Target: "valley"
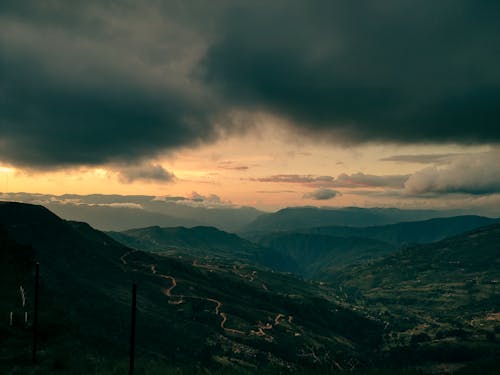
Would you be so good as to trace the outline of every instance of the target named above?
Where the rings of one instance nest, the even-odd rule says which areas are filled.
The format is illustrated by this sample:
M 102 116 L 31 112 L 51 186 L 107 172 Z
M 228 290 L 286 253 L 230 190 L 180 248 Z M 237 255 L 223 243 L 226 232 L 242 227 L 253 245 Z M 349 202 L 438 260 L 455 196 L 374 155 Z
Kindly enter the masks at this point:
M 127 340 L 131 283 L 138 284 L 137 358 L 139 371 L 146 373 L 168 373 L 172 371 L 275 372 L 302 373 L 309 371 L 363 373 L 372 369 L 390 367 L 389 374 L 400 371 L 437 373 L 453 369 L 464 375 L 478 366 L 493 370 L 500 347 L 496 338 L 499 328 L 499 224 L 480 226 L 488 220 L 473 218 L 446 218 L 442 236 L 446 236 L 458 221 L 457 229 L 479 226 L 471 231 L 435 242 L 399 247 L 401 243 L 389 240 L 401 225 L 359 228 L 352 237 L 349 227 L 262 233 L 253 241 L 209 227 L 173 228 L 151 227 L 104 234 L 83 223 L 62 220 L 41 206 L 2 202 L 0 206 L 0 222 L 2 229 L 2 256 L 6 257 L 4 279 L 7 293 L 0 307 L 6 317 L 15 304 L 32 314 L 32 276 L 34 261 L 40 262 L 42 271 L 41 343 L 39 373 L 54 371 L 73 373 L 108 371 L 112 365 L 116 374 L 126 367 Z M 29 329 L 31 321 L 29 317 L 27 327 L 2 327 L 1 369 L 29 373 Z M 420 228 L 428 223 L 408 222 L 404 233 L 411 233 L 410 225 Z M 20 284 L 25 294 L 26 307 L 21 305 Z

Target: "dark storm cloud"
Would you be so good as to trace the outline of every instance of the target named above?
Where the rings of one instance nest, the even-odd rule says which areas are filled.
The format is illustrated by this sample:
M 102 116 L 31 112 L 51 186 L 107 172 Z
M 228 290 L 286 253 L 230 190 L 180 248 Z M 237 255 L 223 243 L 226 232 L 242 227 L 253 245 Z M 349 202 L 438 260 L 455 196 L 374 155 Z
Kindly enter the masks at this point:
M 314 191 L 309 193 L 304 194 L 303 198 L 307 199 L 320 200 L 327 200 L 331 199 L 335 197 L 339 194 L 338 192 L 330 189 L 318 189 Z
M 286 119 L 305 134 L 327 136 L 333 140 L 359 142 L 370 141 L 419 142 L 499 142 L 500 96 L 500 24 L 497 19 L 500 3 L 491 1 L 384 1 L 356 3 L 347 1 L 215 1 L 211 2 L 103 1 L 3 1 L 0 6 L 0 161 L 35 168 L 141 161 L 158 153 L 213 140 L 222 132 L 242 130 L 231 119 L 234 112 L 264 111 Z
M 140 160 L 162 151 L 215 138 L 217 131 L 215 123 L 218 106 L 197 83 L 189 79 L 189 69 L 203 49 L 203 43 L 196 34 L 168 19 L 168 12 L 163 16 L 147 3 L 137 8 L 131 3 L 83 2 L 77 3 L 35 1 L 35 2 L 7 2 L 1 4 L 0 69 L 1 74 L 0 93 L 0 159 L 18 165 L 32 167 L 46 167 Z
M 329 135 L 347 141 L 441 142 L 445 141 L 470 142 L 500 142 L 500 104 L 500 25 L 498 18 L 500 3 L 491 1 L 386 1 L 371 2 L 333 1 L 290 1 L 254 2 L 234 8 L 221 23 L 219 37 L 209 48 L 204 60 L 204 76 L 207 82 L 224 94 L 236 106 L 266 110 L 285 117 L 301 129 L 312 134 Z
M 464 154 L 457 153 L 453 154 L 448 153 L 446 154 L 429 154 L 399 155 L 395 155 L 388 157 L 380 159 L 382 161 L 400 162 L 407 163 L 418 163 L 423 164 L 440 163 L 444 163 L 448 162 L 455 157 L 463 156 Z
M 120 180 L 126 183 L 131 183 L 135 181 L 152 182 L 160 183 L 171 182 L 175 181 L 175 175 L 172 173 L 164 169 L 161 165 L 155 164 L 139 164 L 137 165 L 130 165 L 118 168 L 118 173 Z

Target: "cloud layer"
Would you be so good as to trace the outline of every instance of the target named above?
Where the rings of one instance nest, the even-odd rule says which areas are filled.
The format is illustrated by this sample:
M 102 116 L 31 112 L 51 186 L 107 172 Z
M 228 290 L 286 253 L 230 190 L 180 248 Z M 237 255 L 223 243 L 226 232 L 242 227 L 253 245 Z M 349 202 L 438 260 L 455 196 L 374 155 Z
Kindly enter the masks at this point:
M 410 175 L 375 175 L 358 172 L 359 173 L 349 174 L 343 173 L 337 176 L 336 178 L 332 176 L 317 176 L 309 175 L 287 174 L 274 175 L 266 177 L 256 178 L 251 180 L 262 182 L 283 183 L 301 184 L 308 187 L 335 188 L 366 188 L 371 187 L 402 188 Z
M 472 142 L 499 142 L 500 134 L 496 129 L 500 115 L 500 78 L 497 67 L 500 62 L 500 26 L 493 14 L 500 12 L 500 3 L 487 1 L 386 1 L 360 3 L 342 1 L 318 2 L 294 1 L 253 2 L 233 9 L 223 20 L 218 38 L 209 48 L 204 60 L 205 78 L 208 83 L 217 88 L 234 104 L 247 108 L 261 108 L 284 116 L 307 133 L 333 134 L 337 138 L 342 137 L 350 141 L 441 142 L 445 141 Z
M 321 2 L 276 0 L 271 2 L 240 1 L 194 2 L 116 2 L 14 1 L 4 0 L 0 6 L 1 33 L 0 38 L 0 160 L 20 166 L 39 168 L 110 163 L 139 162 L 157 154 L 214 140 L 221 134 L 247 128 L 247 120 L 235 125 L 232 114 L 262 112 L 284 119 L 303 134 L 345 142 L 385 141 L 406 143 L 428 142 L 498 143 L 500 112 L 500 49 L 500 24 L 495 16 L 500 10 L 500 3 L 489 1 L 442 0 L 438 2 L 410 0 L 397 2 L 388 0 L 359 4 L 345 1 Z
M 478 195 L 500 193 L 500 175 L 498 172 L 498 168 L 500 161 L 500 151 L 496 151 L 473 155 L 463 156 L 456 158 L 447 165 L 438 167 L 436 166 L 425 168 L 411 175 L 405 184 L 405 192 L 412 194 L 438 193 L 442 194 L 451 193 L 460 193 Z
M 217 105 L 199 84 L 189 78 L 190 70 L 204 47 L 194 33 L 170 19 L 168 9 L 153 9 L 151 3 L 136 7 L 131 3 L 83 2 L 69 3 L 61 1 L 47 2 L 7 2 L 0 6 L 2 29 L 0 40 L 0 71 L 2 75 L 0 90 L 0 158 L 13 164 L 40 167 L 119 162 L 143 159 L 163 151 L 214 139 L 217 134 Z
M 156 164 L 152 164 L 142 163 L 144 164 L 129 165 L 118 168 L 118 176 L 121 181 L 127 183 L 131 183 L 135 181 L 152 182 L 171 182 L 175 181 L 175 175 L 172 173 L 164 169 L 161 165 Z
M 455 157 L 459 156 L 463 156 L 463 154 L 456 154 L 449 153 L 445 154 L 415 154 L 399 155 L 395 155 L 387 157 L 380 159 L 382 161 L 394 162 L 405 163 L 417 163 L 421 164 L 442 163 L 447 163 Z

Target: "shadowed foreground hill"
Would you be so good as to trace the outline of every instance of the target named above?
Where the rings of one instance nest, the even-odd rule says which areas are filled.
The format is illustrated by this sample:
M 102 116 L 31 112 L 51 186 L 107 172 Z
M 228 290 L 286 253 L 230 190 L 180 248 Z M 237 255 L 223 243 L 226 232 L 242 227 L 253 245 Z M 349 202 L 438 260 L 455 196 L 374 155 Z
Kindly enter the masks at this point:
M 28 246 L 21 246 L 9 237 L 6 231 L 0 227 L 0 273 L 1 277 L 0 298 L 0 314 L 1 318 L 0 327 L 0 364 L 5 363 L 13 359 L 13 354 L 23 352 L 30 339 L 29 331 L 25 330 L 24 315 L 25 311 L 32 311 L 31 298 L 23 305 L 22 292 L 27 296 L 33 296 L 32 280 L 33 276 L 34 257 L 33 250 Z M 11 312 L 12 314 L 12 328 L 10 327 L 11 323 Z
M 302 281 L 291 276 L 263 270 L 250 266 L 219 263 L 215 265 L 201 261 L 195 265 L 182 259 L 135 251 L 82 223 L 64 221 L 43 207 L 16 203 L 0 203 L 1 248 L 2 266 L 1 282 L 5 297 L 0 302 L 2 316 L 16 308 L 15 296 L 19 291 L 19 284 L 29 285 L 32 277 L 33 261 L 41 263 L 40 362 L 37 373 L 122 373 L 128 350 L 131 280 L 137 281 L 139 292 L 138 303 L 137 348 L 139 373 L 163 373 L 173 366 L 183 367 L 245 369 L 269 368 L 294 369 L 315 366 L 346 368 L 360 366 L 370 357 L 366 353 L 375 351 L 381 336 L 381 324 L 336 303 L 316 284 Z M 24 326 L 9 327 L 7 319 L 0 322 L 1 358 L 0 373 L 34 373 L 29 365 L 30 339 Z M 32 315 L 32 289 L 26 286 L 28 317 Z

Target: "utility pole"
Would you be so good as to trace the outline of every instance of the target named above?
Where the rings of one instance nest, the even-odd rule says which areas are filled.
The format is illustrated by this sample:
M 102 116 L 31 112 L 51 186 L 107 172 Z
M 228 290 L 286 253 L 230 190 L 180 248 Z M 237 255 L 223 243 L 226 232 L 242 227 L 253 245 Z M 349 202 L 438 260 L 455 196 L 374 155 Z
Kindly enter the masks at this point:
M 132 297 L 131 320 L 131 324 L 130 347 L 130 361 L 129 374 L 132 375 L 134 374 L 135 350 L 135 341 L 136 319 L 136 306 L 137 286 L 134 282 L 132 290 Z
M 32 361 L 35 365 L 37 361 L 36 357 L 37 345 L 37 340 L 38 318 L 38 313 L 39 291 L 39 264 L 37 261 L 36 265 L 35 278 L 35 293 L 34 307 L 33 330 L 33 338 L 32 357 Z

